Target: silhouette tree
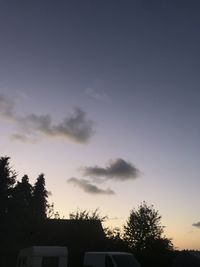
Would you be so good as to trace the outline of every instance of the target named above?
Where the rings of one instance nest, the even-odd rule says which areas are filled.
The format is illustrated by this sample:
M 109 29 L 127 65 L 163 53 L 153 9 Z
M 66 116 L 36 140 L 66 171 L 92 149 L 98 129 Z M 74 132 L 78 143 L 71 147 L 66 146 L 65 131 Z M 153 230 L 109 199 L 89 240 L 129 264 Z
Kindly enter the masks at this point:
M 155 247 L 161 246 L 162 243 L 162 249 L 171 249 L 172 247 L 171 241 L 165 237 L 163 237 L 164 230 L 164 226 L 161 225 L 161 217 L 158 212 L 152 205 L 150 207 L 144 201 L 138 208 L 138 210 L 135 209 L 131 210 L 130 215 L 124 228 L 124 238 L 130 247 L 138 251 L 146 250 Z
M 129 251 L 130 253 L 130 249 L 127 245 L 127 244 L 123 238 L 123 235 L 120 229 L 121 228 L 115 227 L 113 228 L 109 227 L 105 227 L 104 230 L 107 241 L 107 243 L 108 249 L 112 249 L 122 251 Z
M 0 160 L 0 220 L 5 219 L 5 217 L 9 214 L 10 206 L 10 202 L 12 195 L 12 190 L 14 185 L 16 181 L 16 173 L 10 166 L 10 161 L 9 163 L 10 158 L 8 157 L 1 157 Z
M 13 196 L 12 203 L 13 201 L 13 212 L 18 219 L 21 218 L 24 220 L 28 219 L 32 213 L 32 209 L 31 211 L 32 205 L 32 190 L 33 190 L 32 186 L 29 182 L 29 179 L 27 175 L 24 175 L 21 180 L 21 182 L 17 182 L 16 186 L 14 187 L 12 196 Z
M 136 209 L 131 210 L 130 215 L 124 228 L 124 239 L 132 250 L 136 255 L 143 267 L 147 267 L 170 266 L 173 255 L 173 245 L 170 239 L 166 238 L 163 234 L 164 234 L 164 226 L 161 225 L 161 217 L 158 212 L 153 206 L 148 206 L 145 201 Z
M 35 217 L 36 220 L 41 220 L 46 219 L 47 215 L 48 201 L 47 202 L 48 194 L 48 193 L 45 187 L 45 181 L 44 174 L 40 174 L 37 179 L 35 184 L 33 188 L 33 194 L 32 201 L 33 213 Z
M 71 219 L 78 220 L 98 220 L 102 222 L 106 220 L 107 218 L 107 216 L 101 216 L 98 210 L 99 209 L 95 209 L 95 210 L 91 212 L 86 210 L 78 210 L 75 212 L 69 214 L 69 218 Z
M 47 217 L 47 210 L 49 206 L 47 201 L 48 193 L 45 187 L 45 181 L 44 174 L 40 174 L 33 187 L 29 182 L 28 176 L 24 175 L 21 180 L 16 183 L 16 173 L 10 166 L 10 157 L 1 157 L 0 160 L 0 241 L 1 239 L 0 246 L 1 253 L 0 262 L 0 266 L 5 267 L 14 266 L 18 252 L 21 247 L 28 246 L 34 242 L 34 240 L 39 240 L 36 233 L 41 231 L 42 221 Z
M 46 215 L 48 219 L 61 219 L 60 216 L 59 212 L 57 211 L 55 211 L 54 207 L 54 203 L 50 203 L 52 204 L 47 204 Z M 63 218 L 64 220 L 64 217 Z
M 0 160 L 0 241 L 1 239 L 0 246 L 1 253 L 0 262 L 0 266 L 4 267 L 9 265 L 7 259 L 11 258 L 10 257 L 10 251 L 12 251 L 13 247 L 13 243 L 11 243 L 12 239 L 12 234 L 14 233 L 15 229 L 14 229 L 11 217 L 11 211 L 12 193 L 13 187 L 15 183 L 16 179 L 16 172 L 11 168 L 10 163 L 10 158 L 8 157 L 1 157 Z

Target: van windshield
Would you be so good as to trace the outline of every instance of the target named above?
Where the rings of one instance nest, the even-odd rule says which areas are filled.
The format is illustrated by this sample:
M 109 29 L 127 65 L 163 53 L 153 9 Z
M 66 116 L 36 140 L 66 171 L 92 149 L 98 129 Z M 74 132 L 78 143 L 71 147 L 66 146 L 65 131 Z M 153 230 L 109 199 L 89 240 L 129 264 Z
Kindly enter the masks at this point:
M 112 255 L 113 258 L 115 262 L 117 267 L 140 267 L 140 265 L 134 257 L 135 256 L 129 255 Z

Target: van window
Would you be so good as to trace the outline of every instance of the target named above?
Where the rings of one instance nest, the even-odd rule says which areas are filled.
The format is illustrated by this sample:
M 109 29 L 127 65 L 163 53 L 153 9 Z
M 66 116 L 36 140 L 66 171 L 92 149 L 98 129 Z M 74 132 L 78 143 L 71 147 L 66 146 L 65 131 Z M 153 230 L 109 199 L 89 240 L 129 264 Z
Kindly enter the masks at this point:
M 110 257 L 111 256 L 106 255 L 105 258 L 105 267 L 114 267 L 112 260 Z
M 59 257 L 43 257 L 42 262 L 42 267 L 58 267 L 59 265 Z

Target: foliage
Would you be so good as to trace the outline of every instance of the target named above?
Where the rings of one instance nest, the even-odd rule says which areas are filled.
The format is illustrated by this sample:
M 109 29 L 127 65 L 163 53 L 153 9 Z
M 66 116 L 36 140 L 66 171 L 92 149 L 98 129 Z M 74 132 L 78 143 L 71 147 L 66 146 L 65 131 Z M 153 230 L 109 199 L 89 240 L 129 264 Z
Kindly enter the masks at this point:
M 12 198 L 12 206 L 13 210 L 12 211 L 18 218 L 21 217 L 25 219 L 25 218 L 30 217 L 31 212 L 32 196 L 32 190 L 33 190 L 32 186 L 29 182 L 29 179 L 27 175 L 24 175 L 21 180 L 21 182 L 17 182 L 17 183 L 13 189 Z
M 104 229 L 105 235 L 110 247 L 115 250 L 129 251 L 129 249 L 126 243 L 123 238 L 123 235 L 120 229 L 121 228 L 115 227 L 113 228 L 107 227 L 105 228 Z
M 164 226 L 161 225 L 161 217 L 158 212 L 153 206 L 149 206 L 144 202 L 136 209 L 131 210 L 130 215 L 124 228 L 124 239 L 132 250 L 138 259 L 142 266 L 155 267 L 160 267 L 171 266 L 171 262 L 173 257 L 173 245 L 170 238 L 169 239 L 164 236 Z
M 141 251 L 149 249 L 152 249 L 152 247 L 161 247 L 165 249 L 171 249 L 172 245 L 169 238 L 163 237 L 164 228 L 161 224 L 161 217 L 158 212 L 152 205 L 150 206 L 147 205 L 145 201 L 138 207 L 137 211 L 136 209 L 131 210 L 130 215 L 124 228 L 124 238 L 130 247 L 137 251 Z
M 60 219 L 60 215 L 57 210 L 56 212 L 54 209 L 54 203 L 50 203 L 52 204 L 47 204 L 46 215 L 48 219 Z
M 33 212 L 34 213 L 36 218 L 39 220 L 45 219 L 47 216 L 46 211 L 47 213 L 48 203 L 47 199 L 48 197 L 48 193 L 45 187 L 45 181 L 44 174 L 40 174 L 37 179 L 35 184 L 33 188 L 33 194 L 32 198 Z
M 86 210 L 82 210 L 82 211 L 78 209 L 78 210 L 74 212 L 69 214 L 69 218 L 73 220 L 98 220 L 102 222 L 104 222 L 107 218 L 107 216 L 101 216 L 98 209 L 95 209 L 95 210 L 91 212 Z
M 1 157 L 0 160 L 0 219 L 2 219 L 7 215 L 8 215 L 10 207 L 10 202 L 12 194 L 12 190 L 14 185 L 16 181 L 16 173 L 10 166 L 10 161 L 9 163 L 10 158 L 8 157 Z
M 21 247 L 30 245 L 33 240 L 32 234 L 35 228 L 39 227 L 38 221 L 41 221 L 46 219 L 48 204 L 47 200 L 48 194 L 45 185 L 45 179 L 43 174 L 39 175 L 34 186 L 29 183 L 29 179 L 27 175 L 24 175 L 21 180 L 16 183 L 17 174 L 10 165 L 10 157 L 1 157 L 0 160 L 0 241 L 1 239 L 0 248 L 3 256 L 0 259 L 0 266 L 4 267 L 13 266 L 16 261 L 16 257 L 18 252 Z
M 106 227 L 108 228 L 104 228 L 105 233 L 107 238 L 111 240 L 123 239 L 122 238 L 122 234 L 120 230 L 120 228 L 116 227 L 112 228 Z

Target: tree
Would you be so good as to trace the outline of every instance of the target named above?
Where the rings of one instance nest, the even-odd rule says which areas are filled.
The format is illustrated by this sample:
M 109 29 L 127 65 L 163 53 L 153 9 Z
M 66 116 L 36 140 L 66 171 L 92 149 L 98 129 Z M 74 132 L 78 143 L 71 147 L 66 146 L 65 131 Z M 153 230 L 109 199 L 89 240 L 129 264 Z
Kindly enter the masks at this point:
M 14 231 L 14 221 L 12 224 L 11 213 L 11 208 L 12 192 L 16 179 L 16 172 L 11 168 L 10 163 L 10 158 L 8 157 L 1 157 L 0 160 L 0 241 L 1 239 L 0 247 L 1 253 L 0 262 L 0 266 L 7 266 L 6 258 L 10 258 L 10 254 L 9 254 L 12 249 L 13 243 L 10 241 L 14 241 L 11 237 Z
M 130 248 L 128 247 L 126 242 L 124 241 L 122 232 L 121 232 L 120 228 L 116 227 L 113 228 L 109 227 L 105 227 L 104 230 L 106 236 L 108 248 L 113 250 L 126 251 L 130 251 Z
M 33 213 L 35 217 L 36 220 L 41 220 L 46 219 L 47 216 L 46 211 L 47 213 L 48 203 L 47 199 L 48 197 L 48 193 L 45 187 L 45 181 L 44 174 L 40 174 L 37 179 L 35 184 L 33 188 L 33 194 L 32 201 Z
M 46 215 L 48 219 L 61 219 L 60 216 L 59 212 L 57 211 L 55 211 L 54 207 L 54 203 L 50 203 L 52 204 L 47 204 Z
M 147 205 L 145 201 L 138 207 L 137 211 L 136 209 L 131 210 L 130 215 L 124 228 L 124 238 L 128 244 L 131 248 L 137 251 L 151 250 L 155 248 L 172 249 L 173 247 L 171 240 L 166 238 L 165 236 L 163 237 L 164 230 L 164 226 L 161 225 L 161 217 L 158 212 L 152 205 L 150 206 Z
M 24 220 L 28 219 L 28 218 L 32 212 L 31 210 L 32 196 L 32 190 L 33 190 L 32 186 L 29 182 L 29 179 L 27 175 L 24 175 L 21 180 L 21 182 L 17 182 L 16 186 L 14 187 L 12 196 L 13 196 L 12 203 L 13 201 L 12 209 L 13 207 L 13 212 L 20 220 L 21 218 Z
M 10 161 L 9 163 L 10 158 L 8 157 L 1 157 L 0 160 L 0 220 L 4 219 L 9 213 L 10 203 L 11 198 L 12 194 L 12 190 L 16 180 L 16 173 L 10 166 Z
M 98 209 L 95 209 L 95 210 L 91 212 L 86 210 L 80 211 L 82 210 L 76 210 L 78 211 L 69 214 L 69 218 L 75 220 L 98 220 L 102 222 L 106 220 L 107 218 L 107 216 L 101 216 L 98 211 Z

